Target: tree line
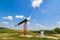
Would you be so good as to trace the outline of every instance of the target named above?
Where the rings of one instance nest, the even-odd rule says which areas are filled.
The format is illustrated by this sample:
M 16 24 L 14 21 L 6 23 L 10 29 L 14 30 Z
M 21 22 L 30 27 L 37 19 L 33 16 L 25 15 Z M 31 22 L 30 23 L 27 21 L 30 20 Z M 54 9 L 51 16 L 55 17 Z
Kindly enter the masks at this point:
M 44 30 L 44 34 L 60 34 L 60 28 L 55 28 L 52 30 Z M 38 31 L 31 31 L 35 33 L 40 33 L 42 31 L 40 30 Z

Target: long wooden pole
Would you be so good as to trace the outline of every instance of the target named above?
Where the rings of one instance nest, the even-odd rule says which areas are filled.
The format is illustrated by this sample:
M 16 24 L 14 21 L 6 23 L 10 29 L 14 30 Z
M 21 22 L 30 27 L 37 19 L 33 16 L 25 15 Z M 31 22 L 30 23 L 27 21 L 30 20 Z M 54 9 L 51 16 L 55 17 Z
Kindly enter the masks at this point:
M 27 27 L 27 22 L 24 22 L 24 37 L 26 37 L 26 33 Z

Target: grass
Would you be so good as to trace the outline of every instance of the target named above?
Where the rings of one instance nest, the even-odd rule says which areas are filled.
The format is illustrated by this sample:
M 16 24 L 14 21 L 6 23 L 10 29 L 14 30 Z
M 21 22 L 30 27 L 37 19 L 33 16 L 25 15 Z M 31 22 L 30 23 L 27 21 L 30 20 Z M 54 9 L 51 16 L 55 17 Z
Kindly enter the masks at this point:
M 34 37 L 28 38 L 26 36 L 26 38 L 18 36 L 24 33 L 24 31 L 22 30 L 14 30 L 6 28 L 0 28 L 0 40 L 57 40 L 55 39 L 42 38 L 43 39 Z M 27 35 L 31 35 L 35 36 L 39 35 L 39 34 L 31 32 L 32 31 L 27 31 Z M 50 34 L 49 34 L 45 34 L 48 36 L 48 35 L 51 36 L 55 36 Z M 59 38 L 58 40 L 60 40 Z
M 28 38 L 26 36 L 26 38 L 18 36 L 21 34 L 17 33 L 0 33 L 0 40 L 57 40 L 55 39 L 43 38 L 41 38 L 43 39 L 34 37 Z M 60 40 L 59 38 L 58 40 Z
M 57 40 L 55 39 L 44 38 L 39 38 L 33 37 L 29 38 L 25 37 L 27 38 L 21 37 L 20 37 L 18 33 L 0 33 L 0 40 Z M 60 40 L 59 38 L 58 40 Z
M 20 40 L 54 40 L 56 39 L 52 39 L 44 38 L 34 38 L 36 37 L 29 38 L 25 38 L 25 39 L 22 37 L 17 39 Z
M 14 37 L 14 39 L 0 39 L 1 40 L 55 40 L 57 39 L 53 39 L 43 38 L 36 38 L 34 37 L 30 38 L 18 37 Z M 58 40 L 60 40 L 59 38 Z

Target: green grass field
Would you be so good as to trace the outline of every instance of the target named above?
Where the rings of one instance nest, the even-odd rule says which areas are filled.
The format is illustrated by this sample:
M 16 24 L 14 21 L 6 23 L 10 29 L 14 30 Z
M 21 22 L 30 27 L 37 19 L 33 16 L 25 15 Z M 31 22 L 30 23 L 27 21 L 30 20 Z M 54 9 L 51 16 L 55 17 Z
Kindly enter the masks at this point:
M 55 39 L 43 38 L 38 38 L 34 37 L 28 38 L 26 36 L 26 38 L 19 36 L 25 32 L 22 30 L 13 30 L 6 28 L 0 28 L 0 40 L 57 40 Z M 39 34 L 31 32 L 32 31 L 27 31 L 27 35 L 33 35 L 34 36 L 39 35 Z M 49 35 L 48 33 L 47 35 Z M 58 40 L 60 40 L 59 38 Z M 50 36 L 51 36 L 51 35 L 50 34 Z M 52 34 L 52 36 L 53 36 L 53 35 Z
M 53 39 L 43 38 L 33 38 L 35 37 L 29 38 L 25 38 L 25 39 L 22 37 L 15 40 L 55 40 L 57 39 Z M 58 38 L 58 40 L 59 40 L 59 39 Z
M 43 38 L 33 38 L 35 37 L 30 38 L 18 37 L 8 38 L 7 36 L 7 39 L 4 39 L 0 38 L 0 40 L 55 40 L 57 39 L 53 39 Z M 60 40 L 59 38 L 58 40 Z
M 57 40 L 55 39 L 44 38 L 39 38 L 33 37 L 29 38 L 25 37 L 27 38 L 21 37 L 20 37 L 18 33 L 0 33 L 0 40 Z M 58 40 L 60 40 L 59 38 Z

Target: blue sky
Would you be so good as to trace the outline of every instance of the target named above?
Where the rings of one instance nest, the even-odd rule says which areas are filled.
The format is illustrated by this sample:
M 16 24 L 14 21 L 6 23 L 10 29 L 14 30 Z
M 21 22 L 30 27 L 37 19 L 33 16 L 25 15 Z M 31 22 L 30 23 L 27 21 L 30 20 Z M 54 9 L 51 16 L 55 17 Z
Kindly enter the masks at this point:
M 23 24 L 17 27 L 14 27 L 14 25 L 18 23 L 23 20 L 24 20 L 25 16 L 26 18 L 30 16 L 34 9 L 31 5 L 32 4 L 32 0 L 0 0 L 0 25 L 1 27 L 5 27 L 15 29 L 23 29 L 22 25 L 23 27 Z M 51 29 L 55 27 L 59 27 L 60 25 L 60 0 L 43 0 L 43 1 L 39 7 L 34 13 L 31 18 L 31 19 L 28 24 L 29 24 L 27 29 L 30 30 L 39 30 L 43 28 L 44 30 L 44 28 L 48 29 L 46 28 Z M 43 26 L 42 28 L 40 27 Z M 19 17 L 20 15 L 20 19 Z M 10 16 L 10 20 L 9 18 Z M 21 17 L 22 17 L 22 18 L 21 19 Z M 39 25 L 36 25 L 37 24 Z

